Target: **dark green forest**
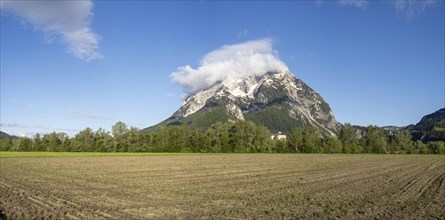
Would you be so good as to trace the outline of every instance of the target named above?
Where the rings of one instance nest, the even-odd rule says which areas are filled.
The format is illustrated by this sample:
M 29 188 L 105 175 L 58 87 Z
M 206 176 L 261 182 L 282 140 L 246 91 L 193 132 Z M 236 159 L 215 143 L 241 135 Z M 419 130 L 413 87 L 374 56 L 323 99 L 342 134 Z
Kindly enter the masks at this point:
M 128 127 L 125 123 L 119 122 L 112 126 L 111 133 L 101 128 L 95 131 L 89 128 L 84 129 L 71 138 L 65 133 L 52 133 L 43 135 L 37 134 L 31 139 L 27 138 L 14 139 L 5 137 L 0 140 L 0 151 L 43 151 L 66 152 L 180 152 L 225 153 L 254 153 L 258 152 L 267 153 L 343 153 L 354 154 L 358 153 L 399 154 L 445 154 L 445 145 L 443 141 L 429 141 L 425 143 L 419 140 L 413 142 L 411 133 L 407 130 L 400 130 L 387 134 L 380 128 L 372 125 L 367 127 L 363 135 L 359 139 L 356 129 L 349 124 L 345 124 L 339 131 L 336 137 L 322 136 L 316 128 L 312 127 L 296 128 L 282 140 L 272 139 L 270 131 L 265 127 L 250 121 L 235 121 L 237 122 L 216 123 L 204 132 L 197 129 L 193 129 L 186 126 L 160 126 L 156 131 L 148 132 L 141 132 L 133 127 Z

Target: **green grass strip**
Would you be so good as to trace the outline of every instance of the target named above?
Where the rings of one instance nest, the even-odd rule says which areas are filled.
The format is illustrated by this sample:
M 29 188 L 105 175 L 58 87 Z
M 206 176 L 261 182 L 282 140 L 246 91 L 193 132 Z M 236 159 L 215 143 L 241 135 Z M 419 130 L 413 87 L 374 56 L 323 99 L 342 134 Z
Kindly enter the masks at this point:
M 188 155 L 191 153 L 139 153 L 117 152 L 8 152 L 0 151 L 0 158 L 6 158 L 29 157 L 76 157 L 99 156 L 161 156 L 184 155 Z

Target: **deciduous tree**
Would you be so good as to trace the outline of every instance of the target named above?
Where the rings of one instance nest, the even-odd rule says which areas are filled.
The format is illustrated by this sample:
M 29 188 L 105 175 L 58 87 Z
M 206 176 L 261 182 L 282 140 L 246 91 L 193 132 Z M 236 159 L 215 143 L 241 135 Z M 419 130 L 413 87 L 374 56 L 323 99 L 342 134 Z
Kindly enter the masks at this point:
M 371 125 L 367 127 L 366 132 L 366 133 L 363 138 L 364 142 L 364 147 L 365 153 L 387 153 L 387 148 L 386 150 L 387 145 L 386 138 L 384 134 L 382 129 L 376 126 Z
M 361 153 L 358 139 L 356 136 L 354 128 L 349 123 L 345 123 L 342 127 L 339 132 L 338 138 L 340 141 L 342 145 L 342 152 L 345 153 Z

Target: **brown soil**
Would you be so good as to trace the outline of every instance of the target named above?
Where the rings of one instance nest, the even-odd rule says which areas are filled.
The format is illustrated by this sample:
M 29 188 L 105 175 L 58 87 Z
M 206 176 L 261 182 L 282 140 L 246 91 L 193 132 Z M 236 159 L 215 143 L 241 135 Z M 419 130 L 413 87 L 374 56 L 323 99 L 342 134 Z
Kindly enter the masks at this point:
M 307 155 L 285 154 L 228 154 L 206 155 L 193 154 L 189 155 L 108 157 L 0 158 L 0 213 L 8 219 L 165 219 L 175 218 L 196 219 L 283 219 L 295 218 L 316 219 L 324 218 L 357 219 L 445 219 L 445 156 L 433 155 Z

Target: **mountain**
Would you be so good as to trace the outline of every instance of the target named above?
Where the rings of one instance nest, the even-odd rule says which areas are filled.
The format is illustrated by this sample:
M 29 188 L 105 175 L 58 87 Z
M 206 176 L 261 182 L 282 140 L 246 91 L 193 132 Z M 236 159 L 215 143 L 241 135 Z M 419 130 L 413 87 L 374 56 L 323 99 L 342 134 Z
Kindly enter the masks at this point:
M 393 135 L 396 131 L 405 129 L 405 127 L 393 126 L 384 126 L 380 128 L 383 130 L 384 134 L 389 135 Z
M 189 125 L 190 127 L 206 129 L 218 121 L 224 122 L 232 120 L 249 120 L 266 127 L 273 133 L 277 132 L 290 133 L 291 129 L 297 127 L 312 126 L 318 128 L 322 134 L 333 136 L 341 125 L 336 120 L 329 106 L 320 95 L 287 70 L 275 72 L 269 72 L 259 76 L 250 76 L 240 79 L 226 79 L 213 85 L 209 88 L 199 91 L 185 99 L 181 107 L 169 118 L 155 126 L 144 129 L 146 131 L 152 130 L 161 125 L 167 126 L 182 125 Z
M 0 139 L 6 138 L 11 139 L 19 139 L 19 137 L 12 135 L 10 135 L 4 132 L 0 131 Z
M 445 128 L 445 108 L 443 108 L 433 113 L 427 115 L 423 117 L 422 118 L 416 125 L 412 126 L 411 126 L 413 130 L 422 131 L 428 131 L 433 130 L 436 128 Z
M 394 132 L 398 130 L 401 130 L 405 127 L 393 126 L 384 126 L 380 128 L 384 129 L 382 130 Z
M 405 128 L 410 130 L 413 136 L 413 140 L 432 141 L 445 141 L 445 107 L 435 112 L 427 115 L 423 117 L 416 125 L 410 125 Z
M 9 134 L 8 134 L 4 132 L 0 131 L 0 139 L 5 138 L 9 138 L 10 137 Z

